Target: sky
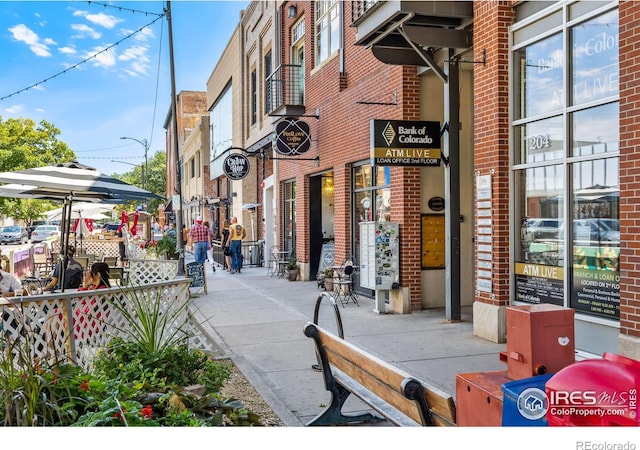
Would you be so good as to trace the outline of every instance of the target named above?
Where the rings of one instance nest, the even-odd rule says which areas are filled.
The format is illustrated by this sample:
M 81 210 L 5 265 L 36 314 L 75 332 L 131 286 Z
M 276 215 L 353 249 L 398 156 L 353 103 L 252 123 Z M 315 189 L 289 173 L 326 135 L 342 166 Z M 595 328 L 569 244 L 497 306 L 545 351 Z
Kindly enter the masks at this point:
M 59 139 L 64 142 L 76 153 L 78 161 L 107 174 L 130 172 L 136 165 L 144 163 L 144 139 L 149 143 L 148 160 L 158 151 L 165 151 L 165 135 L 164 122 L 171 106 L 171 91 L 169 37 L 166 17 L 160 17 L 167 5 L 164 1 L 0 1 L 0 116 L 3 121 L 12 118 L 27 118 L 38 122 L 45 120 L 60 130 Z M 240 11 L 248 6 L 249 1 L 200 1 L 172 0 L 171 4 L 176 90 L 206 91 L 206 83 L 240 20 Z

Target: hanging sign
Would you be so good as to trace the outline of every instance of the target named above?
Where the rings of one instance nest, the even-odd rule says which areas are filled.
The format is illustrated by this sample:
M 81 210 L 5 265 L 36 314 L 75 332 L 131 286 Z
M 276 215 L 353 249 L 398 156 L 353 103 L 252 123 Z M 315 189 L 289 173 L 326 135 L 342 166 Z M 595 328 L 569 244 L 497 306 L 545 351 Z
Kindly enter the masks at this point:
M 441 158 L 440 123 L 428 121 L 372 120 L 370 126 L 371 134 L 370 141 L 373 164 L 380 166 L 439 166 Z
M 250 167 L 248 158 L 243 155 L 239 154 L 231 154 L 226 157 L 223 164 L 223 170 L 225 174 L 229 179 L 234 180 L 240 180 L 246 177 L 249 171 Z
M 283 155 L 290 156 L 300 155 L 306 153 L 310 148 L 311 141 L 310 134 L 310 127 L 306 122 L 293 118 L 284 118 L 276 124 L 274 146 L 276 152 Z

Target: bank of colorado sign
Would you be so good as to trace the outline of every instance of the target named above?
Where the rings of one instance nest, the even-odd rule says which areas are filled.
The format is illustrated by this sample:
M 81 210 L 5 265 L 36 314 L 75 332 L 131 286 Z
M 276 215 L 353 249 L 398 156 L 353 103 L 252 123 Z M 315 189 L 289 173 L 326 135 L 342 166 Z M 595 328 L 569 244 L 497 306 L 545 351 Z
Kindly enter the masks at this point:
M 371 156 L 373 164 L 380 166 L 439 166 L 441 155 L 440 126 L 440 122 L 420 121 L 371 120 Z

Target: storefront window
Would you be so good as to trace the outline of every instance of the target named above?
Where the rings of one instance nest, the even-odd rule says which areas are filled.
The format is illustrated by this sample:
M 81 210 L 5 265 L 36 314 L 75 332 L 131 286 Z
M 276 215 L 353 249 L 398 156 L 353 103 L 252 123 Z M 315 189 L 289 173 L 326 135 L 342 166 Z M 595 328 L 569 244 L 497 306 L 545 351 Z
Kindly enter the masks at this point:
M 549 303 L 575 308 L 578 312 L 610 318 L 619 317 L 619 277 L 618 273 L 620 240 L 619 213 L 619 118 L 618 11 L 612 1 L 609 11 L 598 13 L 591 2 L 568 2 L 570 8 L 559 2 L 549 6 L 547 15 L 540 15 L 537 21 L 522 15 L 522 21 L 514 26 L 513 129 L 515 206 L 517 225 L 514 269 L 516 300 L 529 303 Z
M 391 210 L 390 193 L 390 167 L 372 167 L 369 163 L 353 167 L 353 206 L 354 210 L 351 216 L 356 218 L 356 222 L 352 223 L 354 240 L 353 245 L 353 249 L 359 249 L 359 222 L 382 221 L 390 221 Z
M 618 158 L 583 162 L 573 165 L 574 188 L 573 193 L 573 223 L 571 240 L 573 244 L 571 306 L 579 311 L 607 317 L 619 317 L 619 254 L 620 248 Z
M 556 160 L 564 157 L 564 134 L 562 116 L 558 116 L 547 119 L 528 123 L 514 127 L 518 138 L 516 142 L 519 158 L 518 163 L 535 163 Z
M 619 152 L 619 102 L 615 102 L 596 107 L 576 112 L 571 115 L 572 135 L 572 155 L 577 157 L 595 155 L 605 153 Z
M 295 181 L 291 181 L 283 183 L 283 234 L 284 250 L 294 253 L 296 248 L 296 207 L 295 203 L 296 199 L 296 185 Z
M 572 67 L 573 105 L 578 105 L 604 99 L 613 96 L 617 96 L 619 92 L 618 35 L 618 11 L 615 10 L 578 25 L 572 29 Z
M 514 64 L 516 68 L 515 86 L 517 102 L 515 114 L 516 119 L 539 116 L 561 111 L 564 105 L 563 73 L 564 55 L 562 40 L 562 34 L 556 34 L 541 41 L 514 52 Z

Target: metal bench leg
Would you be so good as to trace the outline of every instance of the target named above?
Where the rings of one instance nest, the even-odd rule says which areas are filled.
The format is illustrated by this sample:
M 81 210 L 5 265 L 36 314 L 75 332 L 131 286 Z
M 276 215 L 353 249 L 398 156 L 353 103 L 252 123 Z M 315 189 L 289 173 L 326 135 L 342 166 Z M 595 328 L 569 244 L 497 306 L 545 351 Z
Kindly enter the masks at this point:
M 342 414 L 342 407 L 351 393 L 339 384 L 335 383 L 333 389 L 330 389 L 331 395 L 331 403 L 317 416 L 304 426 L 316 426 L 341 425 L 351 423 L 373 423 L 387 420 L 384 418 L 370 413 L 356 414 Z

